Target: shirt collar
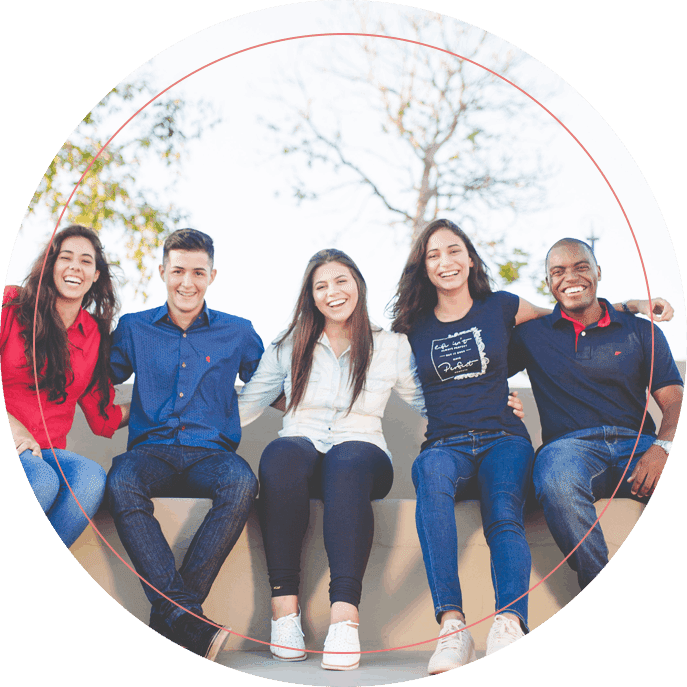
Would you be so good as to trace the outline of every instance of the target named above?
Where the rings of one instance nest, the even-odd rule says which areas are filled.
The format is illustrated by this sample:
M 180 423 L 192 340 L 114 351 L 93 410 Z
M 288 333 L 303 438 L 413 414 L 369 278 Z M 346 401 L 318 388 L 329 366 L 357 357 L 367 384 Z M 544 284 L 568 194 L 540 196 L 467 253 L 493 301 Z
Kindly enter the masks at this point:
M 607 310 L 599 321 L 585 328 L 604 327 L 609 326 L 612 322 L 622 326 L 622 320 L 619 314 L 606 299 L 599 298 L 599 303 Z M 571 318 L 564 315 L 558 302 L 553 311 L 549 316 L 552 320 L 552 325 L 555 327 L 565 326 L 565 322 L 572 322 L 574 327 L 576 321 Z
M 214 319 L 214 311 L 212 311 L 207 307 L 207 303 L 204 301 L 202 309 L 195 321 L 192 324 L 190 328 L 200 326 L 204 324 L 209 326 Z M 165 301 L 163 305 L 157 308 L 152 311 L 151 320 L 152 323 L 157 323 L 162 321 L 167 323 L 173 325 L 171 318 L 169 318 L 169 312 L 168 305 Z

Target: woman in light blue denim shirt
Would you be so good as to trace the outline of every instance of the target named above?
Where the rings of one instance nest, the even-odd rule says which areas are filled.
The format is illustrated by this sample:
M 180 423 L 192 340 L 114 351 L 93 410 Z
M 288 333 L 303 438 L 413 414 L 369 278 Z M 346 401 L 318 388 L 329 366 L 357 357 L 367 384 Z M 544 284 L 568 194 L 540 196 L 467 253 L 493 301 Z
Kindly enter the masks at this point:
M 272 593 L 272 655 L 282 661 L 298 661 L 306 658 L 298 601 L 301 548 L 308 523 L 310 498 L 321 498 L 324 503 L 324 538 L 331 571 L 330 594 L 331 607 L 330 626 L 325 643 L 322 668 L 347 671 L 359 666 L 358 612 L 363 576 L 371 549 L 374 525 L 371 500 L 385 498 L 394 480 L 391 459 L 382 433 L 381 420 L 392 389 L 421 413 L 424 409 L 422 393 L 415 377 L 411 350 L 406 336 L 387 332 L 373 326 L 368 318 L 365 281 L 354 262 L 340 250 L 322 250 L 309 260 L 291 324 L 266 351 L 256 372 L 238 398 L 243 426 L 251 422 L 283 392 L 286 397 L 286 411 L 280 437 L 267 446 L 261 458 L 259 511 Z

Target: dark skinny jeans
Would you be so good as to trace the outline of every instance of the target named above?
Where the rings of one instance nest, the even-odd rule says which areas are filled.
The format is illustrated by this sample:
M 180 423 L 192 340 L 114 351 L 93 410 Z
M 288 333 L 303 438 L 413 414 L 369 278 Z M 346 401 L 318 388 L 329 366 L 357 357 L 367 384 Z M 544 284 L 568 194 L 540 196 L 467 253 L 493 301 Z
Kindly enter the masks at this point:
M 384 498 L 390 491 L 393 480 L 393 471 L 390 459 L 380 448 L 368 442 L 350 441 L 335 446 L 326 453 L 318 452 L 310 440 L 304 437 L 283 437 L 271 442 L 263 452 L 259 468 L 260 488 L 258 506 L 271 588 L 273 596 L 297 595 L 299 590 L 301 549 L 309 520 L 311 497 L 324 501 L 324 540 L 330 568 L 330 603 L 340 601 L 359 606 L 363 579 L 372 546 L 374 522 L 371 500 Z

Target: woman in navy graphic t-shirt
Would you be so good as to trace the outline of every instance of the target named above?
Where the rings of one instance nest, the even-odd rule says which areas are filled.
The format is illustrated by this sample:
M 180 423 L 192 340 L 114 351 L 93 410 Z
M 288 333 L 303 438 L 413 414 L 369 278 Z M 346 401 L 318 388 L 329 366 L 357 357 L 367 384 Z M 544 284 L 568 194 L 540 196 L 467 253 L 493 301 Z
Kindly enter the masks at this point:
M 400 281 L 393 307 L 393 331 L 407 334 L 413 350 L 425 399 L 428 421 L 425 443 L 413 466 L 412 475 L 417 494 L 416 522 L 436 615 L 441 627 L 437 648 L 429 663 L 430 675 L 463 665 L 475 659 L 474 642 L 466 627 L 457 566 L 457 536 L 454 513 L 455 501 L 466 497 L 466 488 L 473 483 L 478 487 L 485 538 L 491 551 L 491 571 L 497 610 L 487 643 L 487 655 L 527 633 L 527 606 L 531 561 L 523 523 L 525 498 L 535 455 L 525 426 L 508 405 L 507 352 L 512 326 L 549 312 L 507 292 L 492 292 L 486 269 L 469 238 L 455 224 L 445 219 L 432 222 L 415 242 Z

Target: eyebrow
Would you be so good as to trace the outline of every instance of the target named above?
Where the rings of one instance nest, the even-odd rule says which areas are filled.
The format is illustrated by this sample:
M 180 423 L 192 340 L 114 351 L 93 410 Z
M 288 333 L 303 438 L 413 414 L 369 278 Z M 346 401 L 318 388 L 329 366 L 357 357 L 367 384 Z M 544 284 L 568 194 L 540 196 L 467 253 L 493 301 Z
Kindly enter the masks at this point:
M 181 265 L 176 265 L 172 264 L 171 266 L 170 264 L 170 269 L 177 269 L 193 271 L 200 271 L 207 272 L 207 268 L 203 266 L 197 266 L 189 267 L 187 268 Z
M 460 244 L 456 243 L 452 244 L 449 244 L 446 248 L 461 247 Z M 431 252 L 435 250 L 439 250 L 439 247 L 435 247 L 437 248 L 428 248 L 427 253 Z
M 571 266 L 576 267 L 583 264 L 591 265 L 591 261 L 587 259 L 583 259 L 574 263 L 574 264 Z M 554 269 L 565 269 L 563 265 L 549 265 L 549 271 L 552 271 Z
M 67 253 L 72 255 L 75 254 L 74 251 L 67 249 L 60 249 L 58 255 L 60 255 L 63 253 Z M 80 253 L 81 257 L 86 256 L 95 259 L 95 256 L 91 253 Z
M 341 277 L 348 278 L 348 277 L 349 276 L 344 273 L 342 273 L 333 278 L 335 280 L 341 278 Z M 314 285 L 322 284 L 326 284 L 328 280 L 318 280 Z

